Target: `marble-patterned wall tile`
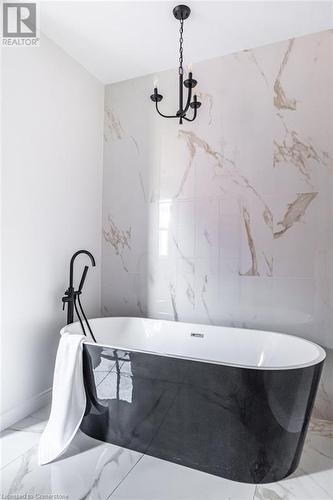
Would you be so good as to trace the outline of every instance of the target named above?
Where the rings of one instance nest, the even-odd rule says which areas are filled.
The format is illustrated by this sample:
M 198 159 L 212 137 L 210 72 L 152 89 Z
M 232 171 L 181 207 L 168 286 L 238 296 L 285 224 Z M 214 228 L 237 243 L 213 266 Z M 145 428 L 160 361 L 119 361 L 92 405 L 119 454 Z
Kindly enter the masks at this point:
M 220 244 L 219 239 L 220 232 L 219 223 L 219 198 L 210 197 L 212 198 L 199 198 L 195 200 L 195 212 L 194 216 L 195 220 L 195 254 L 196 258 L 201 258 L 211 260 L 218 258 Z
M 213 259 L 209 260 L 205 259 L 197 259 L 196 262 L 195 287 L 195 317 L 197 322 L 212 325 L 220 323 L 223 307 L 220 302 L 219 289 L 218 259 Z
M 332 229 L 333 207 L 333 67 L 330 63 L 333 50 L 333 31 L 330 30 L 194 64 L 194 72 L 199 82 L 197 91 L 202 104 L 195 122 L 180 126 L 173 120 L 165 120 L 158 116 L 149 99 L 154 77 L 150 75 L 107 86 L 105 97 L 105 125 L 104 150 L 102 314 L 148 316 L 156 318 L 281 331 L 314 340 L 328 348 L 333 348 L 333 233 Z M 315 409 L 320 418 L 333 418 L 333 394 L 328 382 L 333 363 L 329 355 Z M 162 111 L 169 113 L 177 102 L 176 69 L 158 74 L 160 88 L 165 97 L 161 104 Z
M 178 210 L 178 234 L 174 241 L 176 247 L 178 251 L 178 259 L 179 257 L 183 260 L 186 259 L 193 260 L 195 253 L 196 220 L 195 215 L 195 204 L 194 200 L 188 200 L 190 201 L 177 202 Z M 189 265 L 190 269 L 193 266 Z
M 268 277 L 255 277 L 245 276 L 240 278 L 240 309 L 239 316 L 242 322 L 241 325 L 246 328 L 263 329 L 272 329 L 273 319 L 275 312 L 274 308 L 272 306 L 273 300 L 273 280 Z

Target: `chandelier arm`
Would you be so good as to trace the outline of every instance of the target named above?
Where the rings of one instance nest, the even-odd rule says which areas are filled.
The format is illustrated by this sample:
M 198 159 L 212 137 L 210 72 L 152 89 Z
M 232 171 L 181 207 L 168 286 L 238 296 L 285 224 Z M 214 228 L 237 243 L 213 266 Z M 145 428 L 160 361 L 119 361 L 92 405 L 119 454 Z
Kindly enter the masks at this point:
M 183 118 L 187 121 L 191 122 L 194 121 L 197 115 L 197 110 L 198 109 L 194 108 L 194 114 L 192 118 L 191 119 L 184 117 Z
M 157 111 L 159 115 L 165 118 L 178 118 L 178 116 L 176 115 L 165 115 L 159 111 L 161 110 L 158 109 L 158 105 L 156 101 L 155 106 Z
M 190 86 L 188 89 L 188 96 L 185 108 L 184 109 L 184 113 L 186 113 L 189 108 L 191 100 L 192 94 L 192 89 Z

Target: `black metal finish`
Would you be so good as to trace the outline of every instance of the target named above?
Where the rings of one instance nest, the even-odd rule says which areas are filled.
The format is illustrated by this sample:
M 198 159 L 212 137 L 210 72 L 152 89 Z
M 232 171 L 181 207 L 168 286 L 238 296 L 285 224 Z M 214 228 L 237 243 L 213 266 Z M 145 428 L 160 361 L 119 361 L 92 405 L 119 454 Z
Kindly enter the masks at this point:
M 93 267 L 96 265 L 95 260 L 93 256 L 89 251 L 85 250 L 80 250 L 76 252 L 75 252 L 72 257 L 70 263 L 70 274 L 69 287 L 73 287 L 73 276 L 74 266 L 74 262 L 78 255 L 82 254 L 86 254 L 90 259 Z
M 159 94 L 158 93 L 157 88 L 154 88 L 154 95 L 153 93 L 150 97 L 152 101 L 158 103 L 156 102 L 160 102 L 163 98 L 163 96 Z
M 264 483 L 278 481 L 289 475 L 296 469 L 299 462 L 319 381 L 323 363 L 299 369 L 265 370 L 241 368 L 121 350 L 85 344 L 83 348 L 84 358 L 84 375 L 88 405 L 80 428 L 87 434 L 97 439 L 229 479 L 251 483 Z M 100 385 L 96 374 L 102 357 L 114 360 L 114 367 Z
M 188 18 L 190 14 L 191 11 L 189 7 L 185 5 L 178 5 L 173 9 L 173 13 L 174 17 L 178 20 L 184 20 Z
M 194 101 L 190 103 L 191 108 L 196 109 L 198 109 L 201 105 L 201 103 L 197 101 L 197 96 L 194 96 Z
M 187 79 L 184 82 L 183 57 L 183 28 L 184 20 L 188 18 L 191 11 L 189 7 L 185 5 L 178 5 L 173 9 L 173 13 L 176 19 L 180 21 L 179 54 L 179 66 L 178 70 L 179 76 L 179 108 L 175 115 L 166 115 L 161 112 L 158 107 L 158 103 L 163 99 L 162 95 L 158 93 L 157 87 L 154 88 L 154 93 L 149 97 L 155 104 L 156 109 L 159 115 L 165 118 L 179 118 L 179 124 L 182 124 L 184 119 L 188 121 L 194 121 L 197 115 L 196 110 L 202 104 L 197 101 L 197 96 L 193 96 L 195 101 L 191 102 L 192 90 L 197 84 L 196 80 L 192 78 L 192 72 L 190 71 Z M 190 106 L 194 111 L 192 118 L 187 118 L 186 114 Z M 184 106 L 184 87 L 188 88 L 188 94 L 185 107 Z
M 77 256 L 81 254 L 86 254 L 90 258 L 92 266 L 96 266 L 95 260 L 93 256 L 89 251 L 85 250 L 78 250 L 72 257 L 70 263 L 69 288 L 65 292 L 65 294 L 62 298 L 63 305 L 63 309 L 65 308 L 65 304 L 67 304 L 67 324 L 71 324 L 74 320 L 74 309 L 80 322 L 83 333 L 86 335 L 84 326 L 79 312 L 76 303 L 76 298 L 78 301 L 82 316 L 83 316 L 93 340 L 96 342 L 85 314 L 81 302 L 80 297 L 89 267 L 85 266 L 80 282 L 79 287 L 77 291 L 75 291 L 73 284 L 74 266 L 74 262 Z
M 193 88 L 197 85 L 197 81 L 196 80 L 192 78 L 192 72 L 189 72 L 189 78 L 184 81 L 184 86 L 187 88 Z

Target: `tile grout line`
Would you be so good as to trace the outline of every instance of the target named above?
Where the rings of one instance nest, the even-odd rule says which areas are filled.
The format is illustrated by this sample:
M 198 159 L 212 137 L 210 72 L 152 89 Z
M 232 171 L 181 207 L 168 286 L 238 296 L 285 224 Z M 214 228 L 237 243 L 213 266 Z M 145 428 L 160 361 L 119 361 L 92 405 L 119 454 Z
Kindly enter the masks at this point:
M 25 429 L 16 428 L 12 427 L 8 427 L 7 430 L 8 430 L 16 432 L 26 432 L 36 434 L 42 434 L 43 431 L 33 430 L 26 431 Z M 33 423 L 32 425 L 34 425 Z
M 40 422 L 40 419 L 37 417 L 32 416 L 34 414 L 28 415 L 27 416 L 21 419 L 16 422 L 11 426 L 6 429 L 11 429 L 13 426 L 22 421 L 28 419 L 28 418 L 33 420 L 37 422 Z
M 126 474 L 123 478 L 116 486 L 112 491 L 108 497 L 106 497 L 106 500 L 108 500 L 115 492 L 119 487 L 127 478 L 132 471 L 138 464 L 145 455 L 146 454 L 142 454 L 141 456 L 133 466 Z

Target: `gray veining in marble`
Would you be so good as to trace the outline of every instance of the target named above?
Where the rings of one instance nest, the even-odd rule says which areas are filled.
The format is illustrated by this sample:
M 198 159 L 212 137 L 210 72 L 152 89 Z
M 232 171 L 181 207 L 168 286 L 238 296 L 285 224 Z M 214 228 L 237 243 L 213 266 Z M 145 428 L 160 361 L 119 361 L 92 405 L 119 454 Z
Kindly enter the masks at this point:
M 124 250 L 126 249 L 131 250 L 131 227 L 125 230 L 120 229 L 114 222 L 110 215 L 108 218 L 108 227 L 103 230 L 103 234 L 105 241 L 111 245 L 114 248 L 115 254 L 119 256 L 121 260 L 123 268 L 128 273 L 128 269 L 125 263 L 124 256 Z
M 287 97 L 281 81 L 282 77 L 290 56 L 294 43 L 294 39 L 292 39 L 288 42 L 288 46 L 279 69 L 277 77 L 274 83 L 274 103 L 275 107 L 279 109 L 283 109 L 296 110 L 296 99 Z
M 251 220 L 250 215 L 246 207 L 243 207 L 242 212 L 246 234 L 248 242 L 249 249 L 251 256 L 251 261 L 252 263 L 250 269 L 245 273 L 240 273 L 241 275 L 250 276 L 259 276 L 257 259 L 255 243 L 252 235 L 251 228 Z
M 124 132 L 122 126 L 118 117 L 114 113 L 110 107 L 106 105 L 105 107 L 104 124 L 104 137 L 105 141 L 111 141 L 116 139 L 121 140 L 123 136 Z
M 279 230 L 274 232 L 274 238 L 278 238 L 285 234 L 294 224 L 295 222 L 299 222 L 304 215 L 308 207 L 317 195 L 319 193 L 313 192 L 311 193 L 298 193 L 296 199 L 291 203 L 289 203 L 285 214 L 282 220 L 276 223 L 282 228 Z

